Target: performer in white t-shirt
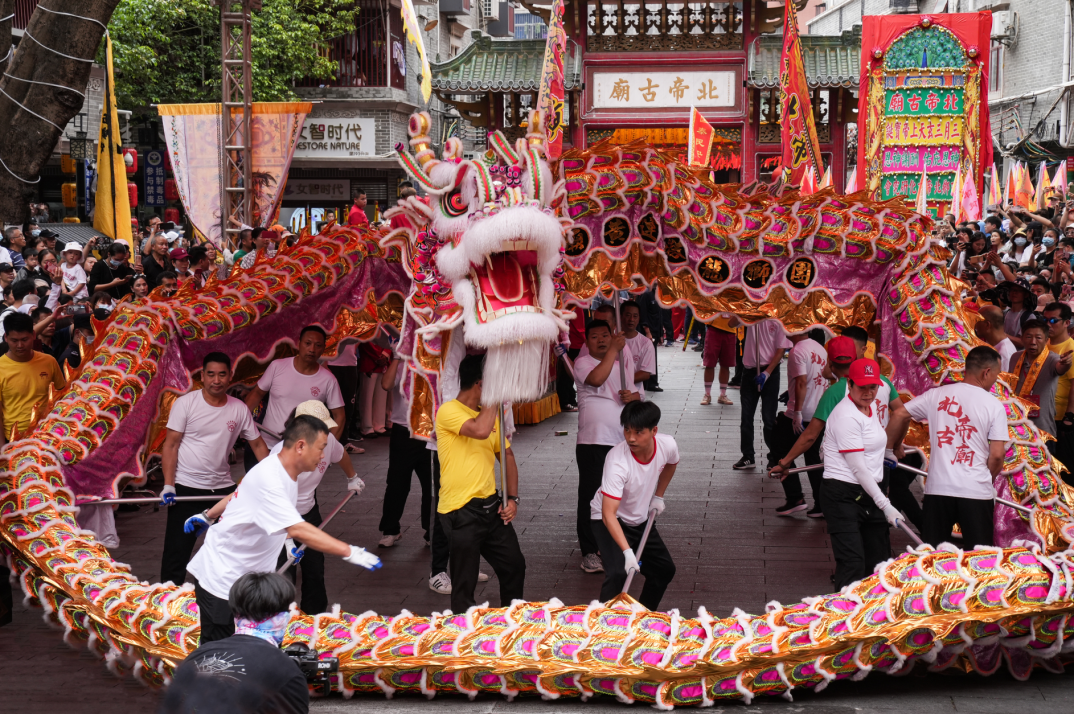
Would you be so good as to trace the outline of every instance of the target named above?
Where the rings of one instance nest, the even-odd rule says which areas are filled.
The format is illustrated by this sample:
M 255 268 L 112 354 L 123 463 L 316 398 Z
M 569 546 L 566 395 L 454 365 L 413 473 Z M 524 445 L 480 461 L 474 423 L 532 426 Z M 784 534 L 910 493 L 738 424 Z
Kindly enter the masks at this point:
M 202 644 L 227 637 L 234 633 L 234 621 L 227 599 L 232 584 L 245 573 L 273 571 L 287 537 L 302 541 L 309 548 L 340 556 L 348 562 L 371 569 L 380 568 L 380 559 L 361 548 L 339 541 L 303 519 L 296 509 L 298 494 L 298 475 L 318 468 L 328 442 L 329 431 L 325 423 L 313 417 L 297 416 L 283 434 L 283 446 L 278 455 L 268 456 L 247 474 L 230 500 L 218 524 L 208 528 L 204 544 L 191 561 L 187 570 L 196 578 L 195 593 L 199 612 Z M 208 516 L 204 513 L 192 518 L 187 526 L 196 529 L 208 526 Z
M 889 527 L 903 517 L 881 490 L 887 435 L 874 414 L 876 393 L 882 383 L 879 365 L 873 360 L 859 359 L 851 364 L 848 378 L 849 392 L 836 406 L 827 419 L 824 443 L 824 483 L 822 493 L 822 505 L 836 563 L 834 586 L 839 589 L 872 573 L 878 563 L 891 557 Z
M 218 496 L 222 498 L 233 492 L 236 487 L 231 475 L 228 457 L 239 437 L 246 439 L 258 461 L 266 457 L 268 451 L 249 410 L 242 401 L 226 394 L 231 380 L 231 360 L 225 353 L 215 352 L 204 357 L 201 378 L 203 387 L 176 399 L 171 408 L 162 453 L 162 467 L 165 484 L 161 492 L 162 502 L 168 509 L 161 566 L 161 581 L 182 584 L 185 580 L 186 568 L 196 543 L 196 536 L 184 532 L 184 521 L 207 506 L 204 502 L 188 501 L 176 502 L 175 496 Z
M 742 458 L 731 467 L 736 470 L 751 469 L 755 467 L 756 461 L 754 443 L 756 407 L 760 401 L 764 441 L 769 450 L 769 467 L 777 462 L 779 445 L 776 438 L 776 421 L 780 388 L 780 364 L 785 351 L 792 346 L 781 323 L 774 319 L 767 319 L 747 326 L 743 352 L 743 373 L 740 393 L 741 403 L 740 441 Z M 742 323 L 734 316 L 727 324 L 734 329 Z
M 644 383 L 656 372 L 656 351 L 651 339 L 637 331 L 641 316 L 640 309 L 637 303 L 633 301 L 626 301 L 620 305 L 620 316 L 622 331 L 632 359 L 634 389 L 644 400 L 645 396 Z
M 606 574 L 600 592 L 600 600 L 606 603 L 621 592 L 629 572 L 640 572 L 646 579 L 638 601 L 650 610 L 658 610 L 660 602 L 676 571 L 674 562 L 654 523 L 643 552 L 636 552 L 651 511 L 661 514 L 665 507 L 663 496 L 675 473 L 679 458 L 677 444 L 671 436 L 657 433 L 661 410 L 654 403 L 634 400 L 622 409 L 620 420 L 625 440 L 610 450 L 605 461 L 600 489 L 590 501 L 591 529 L 598 543 Z
M 928 422 L 931 450 L 925 487 L 923 540 L 935 546 L 949 539 L 954 523 L 959 523 L 963 534 L 963 544 L 968 548 L 993 545 L 994 490 L 992 481 L 1001 470 L 1009 436 L 1006 413 L 1002 403 L 989 392 L 1003 368 L 998 352 L 991 347 L 977 346 L 967 354 L 962 382 L 932 388 L 893 412 L 887 431 L 892 449 L 901 445 L 911 419 Z
M 777 417 L 777 440 L 781 450 L 776 453 L 777 463 L 784 458 L 797 437 L 812 419 L 821 396 L 828 387 L 828 382 L 822 374 L 827 363 L 827 354 L 824 346 L 809 337 L 808 333 L 800 333 L 789 337 L 793 345 L 788 360 L 788 399 L 786 411 Z M 785 504 L 775 510 L 777 515 L 784 516 L 807 509 L 800 476 L 794 473 L 781 481 L 786 497 Z M 823 478 L 822 471 L 818 469 L 807 473 L 814 496 L 814 508 L 818 511 Z M 821 439 L 813 442 L 804 457 L 807 465 L 821 464 Z
M 587 572 L 603 572 L 599 548 L 590 525 L 589 504 L 599 488 L 607 454 L 616 445 L 623 441 L 623 432 L 620 423 L 620 414 L 624 404 L 641 399 L 640 395 L 621 384 L 618 361 L 623 361 L 629 375 L 630 354 L 624 354 L 625 336 L 621 334 L 613 336 L 611 328 L 604 320 L 593 320 L 586 327 L 587 354 L 579 356 L 574 365 L 579 410 L 576 455 L 579 471 L 576 530 L 582 555 L 581 569 Z
M 301 402 L 312 399 L 324 402 L 337 425 L 331 432 L 341 441 L 345 418 L 344 402 L 336 379 L 328 369 L 320 364 L 319 360 L 325 349 L 326 334 L 320 326 L 312 325 L 303 328 L 299 336 L 298 353 L 295 357 L 279 359 L 272 362 L 244 400 L 250 411 L 255 413 L 265 396 L 269 396 L 262 424 L 262 432 L 268 446 L 274 446 L 278 441 L 289 415 Z M 247 470 L 253 466 L 247 457 L 246 466 Z

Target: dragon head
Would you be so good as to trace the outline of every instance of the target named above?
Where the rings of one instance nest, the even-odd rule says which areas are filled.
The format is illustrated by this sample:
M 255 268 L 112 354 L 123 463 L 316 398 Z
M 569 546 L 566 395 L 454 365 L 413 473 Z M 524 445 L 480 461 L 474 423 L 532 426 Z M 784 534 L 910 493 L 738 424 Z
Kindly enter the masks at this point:
M 448 139 L 441 158 L 435 157 L 428 134 L 430 119 L 426 112 L 412 115 L 408 129 L 412 154 L 397 146 L 401 163 L 428 198 L 408 197 L 384 215 L 405 217 L 404 226 L 384 239 L 403 245 L 414 286 L 407 300 L 408 313 L 418 322 L 416 333 L 425 339 L 460 326 L 468 348 L 487 351 L 482 401 L 487 404 L 536 400 L 545 391 L 549 347 L 566 328 L 565 313 L 557 309 L 557 278 L 562 266 L 566 220 L 558 217 L 555 208 L 563 196 L 562 183 L 555 184 L 544 154 L 545 138 L 542 113 L 531 112 L 528 135 L 513 147 L 499 131 L 490 137 L 491 149 L 478 159 L 463 159 L 459 140 Z

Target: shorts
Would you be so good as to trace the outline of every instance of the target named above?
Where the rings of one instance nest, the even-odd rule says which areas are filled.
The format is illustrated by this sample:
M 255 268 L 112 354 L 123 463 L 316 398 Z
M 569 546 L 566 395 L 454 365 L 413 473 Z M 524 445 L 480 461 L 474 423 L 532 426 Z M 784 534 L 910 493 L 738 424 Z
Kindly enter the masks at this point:
M 735 332 L 729 332 L 708 326 L 706 334 L 703 355 L 703 365 L 707 368 L 713 368 L 719 365 L 730 368 L 735 368 L 736 358 L 735 352 L 737 343 L 737 336 Z

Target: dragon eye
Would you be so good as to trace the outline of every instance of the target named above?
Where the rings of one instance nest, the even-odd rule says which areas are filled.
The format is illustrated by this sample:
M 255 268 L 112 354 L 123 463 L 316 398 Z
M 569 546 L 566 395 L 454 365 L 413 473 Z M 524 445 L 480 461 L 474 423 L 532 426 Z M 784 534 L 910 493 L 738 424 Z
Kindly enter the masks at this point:
M 468 202 L 462 194 L 460 189 L 457 188 L 441 199 L 442 210 L 450 217 L 458 217 L 466 213 L 469 208 Z

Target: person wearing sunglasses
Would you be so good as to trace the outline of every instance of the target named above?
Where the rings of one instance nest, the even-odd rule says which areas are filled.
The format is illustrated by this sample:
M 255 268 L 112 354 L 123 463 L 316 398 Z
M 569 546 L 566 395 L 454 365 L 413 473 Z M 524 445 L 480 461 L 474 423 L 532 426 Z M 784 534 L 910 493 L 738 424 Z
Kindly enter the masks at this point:
M 1072 315 L 1072 309 L 1068 304 L 1061 302 L 1052 302 L 1045 307 L 1042 314 L 1042 320 L 1048 328 L 1048 347 L 1050 351 L 1060 356 L 1074 351 L 1074 341 L 1068 333 L 1068 328 Z M 1070 370 L 1059 376 L 1055 398 L 1055 413 L 1057 417 L 1066 420 L 1065 416 L 1070 410 L 1070 400 L 1071 390 L 1074 385 L 1074 370 Z

